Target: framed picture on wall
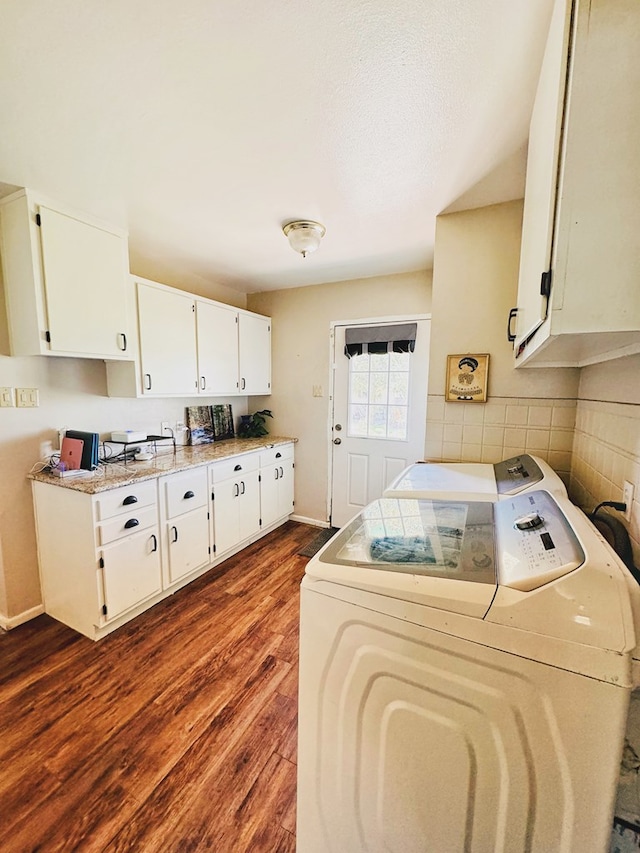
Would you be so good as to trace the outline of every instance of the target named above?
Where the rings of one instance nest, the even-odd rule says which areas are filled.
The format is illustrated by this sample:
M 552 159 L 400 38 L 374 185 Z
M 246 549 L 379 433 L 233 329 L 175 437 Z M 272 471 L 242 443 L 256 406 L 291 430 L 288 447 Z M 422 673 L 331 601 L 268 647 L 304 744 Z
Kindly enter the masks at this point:
M 483 403 L 487 401 L 487 393 L 489 354 L 455 354 L 447 356 L 447 365 L 445 395 L 445 402 L 479 402 Z

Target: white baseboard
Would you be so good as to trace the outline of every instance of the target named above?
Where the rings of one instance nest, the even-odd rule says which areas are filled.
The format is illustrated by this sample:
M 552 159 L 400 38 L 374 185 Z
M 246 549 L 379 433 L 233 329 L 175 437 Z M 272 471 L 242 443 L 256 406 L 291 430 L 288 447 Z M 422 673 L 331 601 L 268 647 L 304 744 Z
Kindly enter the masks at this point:
M 43 605 L 39 605 L 10 618 L 0 614 L 0 630 L 8 631 L 37 617 L 45 612 Z
M 290 516 L 290 520 L 311 525 L 322 528 L 328 528 L 331 526 L 329 522 L 300 516 L 294 514 Z

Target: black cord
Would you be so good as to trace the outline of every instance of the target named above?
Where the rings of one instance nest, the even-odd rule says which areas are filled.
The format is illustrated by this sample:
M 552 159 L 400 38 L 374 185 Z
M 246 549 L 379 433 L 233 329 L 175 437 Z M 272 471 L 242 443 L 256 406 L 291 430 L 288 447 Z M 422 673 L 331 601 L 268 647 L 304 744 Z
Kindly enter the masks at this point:
M 598 504 L 590 514 L 588 518 L 593 519 L 600 508 L 605 507 L 610 507 L 622 513 L 626 512 L 627 507 L 626 503 L 622 502 L 610 501 L 605 501 Z

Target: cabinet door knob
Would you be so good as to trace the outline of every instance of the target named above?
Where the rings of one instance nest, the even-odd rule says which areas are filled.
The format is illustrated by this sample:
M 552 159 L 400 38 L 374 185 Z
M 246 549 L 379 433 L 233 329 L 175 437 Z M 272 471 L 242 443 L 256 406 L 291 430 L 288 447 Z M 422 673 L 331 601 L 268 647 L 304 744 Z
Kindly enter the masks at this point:
M 241 494 L 245 494 L 245 485 L 244 481 L 241 481 Z
M 275 458 L 279 459 L 280 457 L 281 459 L 281 453 L 279 452 L 277 452 L 275 456 Z
M 515 332 L 512 332 L 512 321 L 516 316 L 518 311 L 517 307 L 510 309 L 508 319 L 507 334 L 507 338 L 509 342 L 515 341 L 516 336 Z
M 151 552 L 156 552 L 158 548 L 158 544 L 156 535 L 152 534 L 150 538 L 152 541 L 152 545 Z
M 234 497 L 238 497 L 240 492 L 239 491 L 239 486 L 236 482 L 236 484 L 234 484 Z
M 284 474 L 283 469 L 282 467 L 279 468 L 280 474 L 280 478 L 283 478 Z
M 137 503 L 138 502 L 138 498 L 134 495 L 129 495 L 123 500 L 122 505 L 126 506 Z
M 127 338 L 125 333 L 120 333 L 121 339 L 122 337 L 122 342 L 121 351 L 124 351 L 123 352 L 127 350 Z
M 126 529 L 130 529 L 138 526 L 140 522 L 137 518 L 131 518 L 124 524 L 124 528 Z
M 151 390 L 152 385 L 151 374 L 146 372 L 145 377 L 145 386 L 146 390 Z
M 172 529 L 173 535 L 172 543 L 174 543 L 178 541 L 178 531 L 176 526 L 172 526 L 171 531 Z
M 183 497 L 186 501 L 186 499 L 190 499 L 195 497 L 194 492 L 190 490 L 188 490 L 184 495 Z
M 276 466 L 274 470 L 275 479 L 277 480 L 279 477 L 279 470 L 277 466 Z
M 241 388 L 243 391 L 246 387 L 246 381 L 244 377 L 241 380 Z
M 205 390 L 206 386 L 206 378 L 205 376 L 201 376 L 200 379 L 200 386 L 201 390 Z

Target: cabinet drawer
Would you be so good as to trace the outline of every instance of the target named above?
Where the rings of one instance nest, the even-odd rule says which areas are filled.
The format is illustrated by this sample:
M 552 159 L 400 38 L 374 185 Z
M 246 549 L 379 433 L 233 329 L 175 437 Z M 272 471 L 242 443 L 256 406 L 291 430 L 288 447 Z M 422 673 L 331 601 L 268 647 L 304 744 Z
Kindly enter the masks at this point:
M 157 524 L 157 507 L 154 505 L 133 510 L 97 525 L 99 544 L 105 544 L 132 534 Z
M 292 459 L 294 455 L 294 447 L 292 443 L 291 444 L 279 445 L 275 447 L 264 450 L 260 452 L 260 464 L 262 468 L 286 460 Z
M 101 493 L 95 498 L 96 514 L 96 520 L 102 521 L 122 513 L 130 513 L 134 510 L 156 504 L 156 481 L 150 480 Z
M 211 480 L 214 484 L 250 472 L 258 470 L 260 461 L 258 452 L 234 457 L 215 463 L 210 467 L 211 475 Z
M 172 518 L 207 504 L 208 498 L 207 468 L 197 468 L 183 473 L 172 475 L 161 480 L 161 494 L 167 518 Z

